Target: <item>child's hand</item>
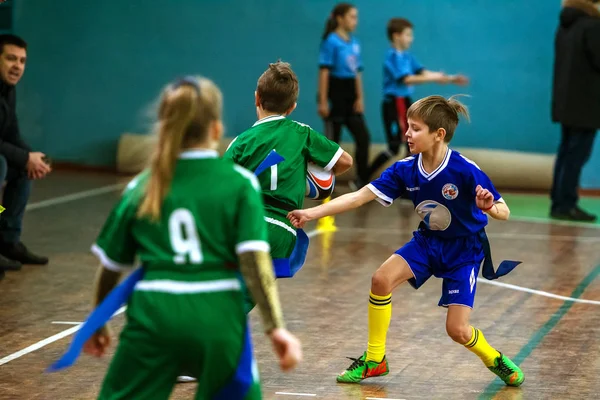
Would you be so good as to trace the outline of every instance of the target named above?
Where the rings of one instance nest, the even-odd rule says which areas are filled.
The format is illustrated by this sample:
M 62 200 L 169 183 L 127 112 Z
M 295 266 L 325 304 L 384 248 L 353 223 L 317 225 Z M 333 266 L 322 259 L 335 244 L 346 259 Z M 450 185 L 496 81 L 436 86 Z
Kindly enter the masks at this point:
M 460 75 L 455 75 L 451 76 L 451 82 L 458 85 L 464 86 L 470 83 L 468 77 L 458 74 Z
M 357 98 L 353 105 L 353 108 L 354 112 L 361 114 L 364 113 L 364 104 L 362 98 Z
M 300 341 L 288 331 L 283 328 L 276 328 L 268 334 L 272 342 L 276 353 L 280 361 L 280 368 L 284 371 L 289 371 L 295 368 L 298 363 L 302 360 L 302 350 Z
M 310 219 L 306 210 L 296 210 L 289 212 L 287 216 L 288 220 L 297 228 L 303 228 L 306 222 L 310 220 Z
M 330 110 L 329 109 L 329 104 L 326 102 L 323 103 L 319 102 L 318 107 L 318 114 L 323 118 L 327 118 L 329 115 Z
M 453 82 L 452 79 L 454 78 L 450 75 L 448 75 L 444 73 L 441 73 L 441 74 L 437 80 L 436 81 L 437 83 L 442 84 L 449 84 Z
M 90 337 L 86 342 L 83 347 L 83 351 L 88 354 L 98 357 L 100 357 L 104 355 L 107 349 L 110 344 L 110 330 L 108 326 L 103 326 L 105 327 L 101 328 Z
M 479 184 L 476 188 L 476 203 L 477 207 L 483 210 L 491 209 L 494 203 L 494 199 L 492 194 L 489 190 L 485 189 Z

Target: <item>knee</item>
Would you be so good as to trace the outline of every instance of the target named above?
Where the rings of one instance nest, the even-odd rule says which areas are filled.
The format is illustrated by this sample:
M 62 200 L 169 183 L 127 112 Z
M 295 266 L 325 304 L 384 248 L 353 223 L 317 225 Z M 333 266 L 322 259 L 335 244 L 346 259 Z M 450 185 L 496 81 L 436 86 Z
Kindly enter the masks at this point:
M 466 344 L 471 338 L 472 334 L 472 330 L 469 324 L 466 324 L 462 322 L 452 321 L 446 321 L 446 330 L 449 337 L 454 341 L 460 344 Z
M 379 295 L 385 295 L 390 294 L 392 290 L 391 283 L 386 274 L 380 270 L 378 270 L 373 274 L 372 279 L 371 289 L 372 293 Z

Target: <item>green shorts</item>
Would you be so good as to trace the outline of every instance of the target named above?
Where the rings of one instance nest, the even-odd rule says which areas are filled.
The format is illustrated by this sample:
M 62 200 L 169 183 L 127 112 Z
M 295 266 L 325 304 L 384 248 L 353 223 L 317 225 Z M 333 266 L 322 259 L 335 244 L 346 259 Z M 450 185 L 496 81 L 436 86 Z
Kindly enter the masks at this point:
M 101 388 L 99 399 L 168 399 L 179 375 L 185 371 L 199 380 L 195 399 L 212 399 L 231 383 L 240 362 L 246 341 L 247 319 L 243 309 L 242 293 L 239 289 L 239 281 L 234 278 L 220 281 L 237 282 L 237 289 L 225 291 L 186 293 L 140 290 L 135 290 L 130 299 L 127 310 L 127 322 L 121 334 L 117 349 Z M 256 367 L 253 363 L 251 385 L 243 400 L 261 400 L 261 390 Z M 198 284 L 203 282 L 175 282 L 179 284 Z
M 296 242 L 296 236 L 289 230 L 281 226 L 267 222 L 268 239 L 271 250 L 270 251 L 271 256 L 273 259 L 280 258 L 289 258 L 293 252 Z M 255 304 L 246 286 L 243 284 L 244 300 L 244 308 L 247 314 L 254 308 Z
M 296 243 L 296 235 L 289 230 L 279 225 L 277 225 L 267 222 L 268 240 L 270 245 L 272 258 L 289 258 L 291 255 Z

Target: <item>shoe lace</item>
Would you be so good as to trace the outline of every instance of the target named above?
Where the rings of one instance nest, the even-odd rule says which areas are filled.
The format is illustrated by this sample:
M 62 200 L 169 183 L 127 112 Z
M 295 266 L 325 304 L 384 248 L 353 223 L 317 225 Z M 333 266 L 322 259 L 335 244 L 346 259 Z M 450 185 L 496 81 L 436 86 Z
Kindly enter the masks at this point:
M 360 358 L 357 358 L 345 357 L 351 360 L 353 360 L 353 362 L 347 370 L 349 370 L 351 371 L 356 369 L 365 365 L 365 361 Z
M 506 364 L 504 362 L 501 357 L 496 368 L 501 374 L 505 375 L 509 375 L 515 372 L 515 371 Z

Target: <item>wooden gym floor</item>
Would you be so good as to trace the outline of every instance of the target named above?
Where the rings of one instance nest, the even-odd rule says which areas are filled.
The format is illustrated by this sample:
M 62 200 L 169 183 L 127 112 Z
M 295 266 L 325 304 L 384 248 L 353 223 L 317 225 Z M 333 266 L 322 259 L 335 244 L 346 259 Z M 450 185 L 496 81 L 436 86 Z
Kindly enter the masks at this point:
M 294 373 L 280 373 L 268 341 L 262 334 L 257 309 L 251 313 L 256 358 L 259 364 L 265 399 L 576 399 L 599 398 L 600 386 L 597 373 L 600 363 L 600 238 L 598 225 L 553 224 L 543 220 L 516 216 L 509 222 L 491 222 L 488 230 L 496 265 L 504 258 L 524 261 L 507 277 L 489 283 L 480 277 L 472 323 L 483 331 L 489 342 L 520 365 L 527 376 L 522 388 L 506 388 L 473 354 L 450 340 L 445 333 L 445 310 L 437 306 L 442 281 L 431 279 L 419 292 L 406 285 L 393 293 L 393 317 L 388 336 L 387 354 L 392 372 L 386 377 L 369 379 L 358 385 L 337 384 L 334 377 L 352 362 L 345 357 L 358 357 L 367 347 L 367 302 L 371 273 L 394 251 L 410 238 L 418 220 L 409 203 L 399 202 L 388 209 L 374 203 L 356 212 L 336 217 L 337 232 L 319 232 L 314 224 L 307 229 L 313 236 L 307 264 L 294 279 L 278 281 L 288 328 L 301 338 L 305 360 Z M 9 272 L 0 285 L 0 399 L 95 399 L 114 349 L 114 342 L 108 357 L 99 360 L 82 354 L 76 365 L 61 373 L 45 374 L 43 370 L 65 351 L 76 328 L 90 311 L 91 287 L 98 262 L 88 250 L 125 180 L 104 174 L 58 172 L 36 184 L 26 217 L 23 240 L 32 250 L 51 256 L 51 264 L 44 267 L 25 266 L 21 272 Z M 172 399 L 193 398 L 194 383 L 176 385 Z M 121 314 L 112 321 L 115 334 L 119 334 L 124 318 Z

